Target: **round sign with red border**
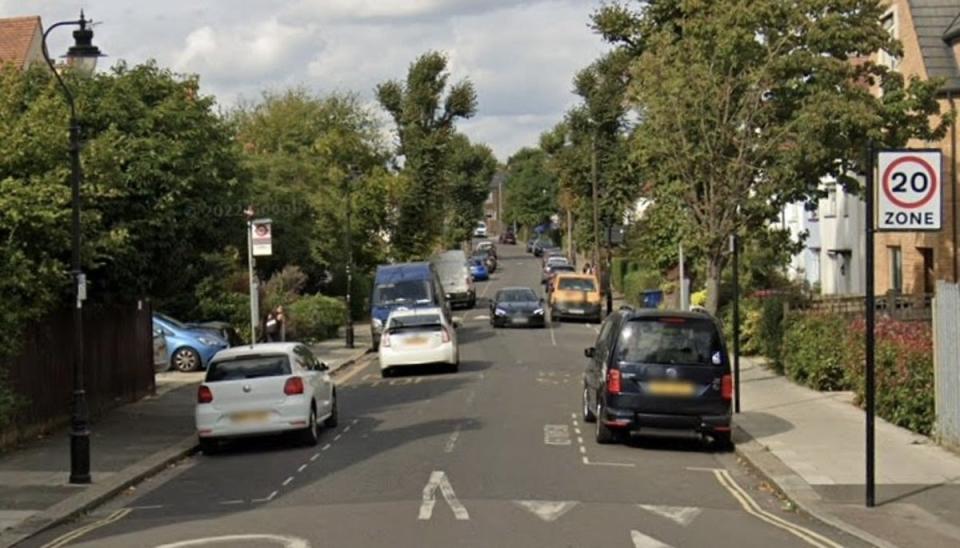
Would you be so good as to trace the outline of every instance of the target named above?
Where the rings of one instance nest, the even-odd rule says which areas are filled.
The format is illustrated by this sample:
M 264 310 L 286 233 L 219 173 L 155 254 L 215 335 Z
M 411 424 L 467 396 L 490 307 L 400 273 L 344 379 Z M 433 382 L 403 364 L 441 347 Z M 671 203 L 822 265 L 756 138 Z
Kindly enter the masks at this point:
M 942 221 L 942 152 L 938 150 L 909 149 L 880 151 L 878 155 L 878 169 L 880 190 L 877 194 L 877 221 L 876 226 L 878 230 L 907 231 L 931 231 L 940 230 Z
M 887 198 L 894 204 L 902 208 L 912 209 L 922 207 L 928 203 L 936 196 L 938 188 L 938 176 L 931 165 L 923 159 L 916 156 L 909 155 L 899 157 L 888 165 L 882 176 L 882 188 Z M 897 192 L 903 196 L 896 196 Z

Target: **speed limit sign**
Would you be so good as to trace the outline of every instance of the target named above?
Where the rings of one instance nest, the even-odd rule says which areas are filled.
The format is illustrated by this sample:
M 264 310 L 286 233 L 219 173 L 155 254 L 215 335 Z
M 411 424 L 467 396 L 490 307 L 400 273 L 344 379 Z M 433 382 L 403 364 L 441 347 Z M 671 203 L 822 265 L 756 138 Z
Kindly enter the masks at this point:
M 942 221 L 942 153 L 938 150 L 893 150 L 878 152 L 878 163 L 880 182 L 878 194 L 878 216 L 877 229 L 887 231 L 936 231 L 941 229 Z

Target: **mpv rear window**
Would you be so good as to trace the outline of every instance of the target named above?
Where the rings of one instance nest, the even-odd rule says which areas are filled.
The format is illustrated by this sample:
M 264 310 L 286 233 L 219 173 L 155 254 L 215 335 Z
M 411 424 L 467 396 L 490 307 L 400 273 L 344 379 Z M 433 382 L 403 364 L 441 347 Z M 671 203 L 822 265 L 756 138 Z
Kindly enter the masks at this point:
M 647 318 L 632 320 L 625 323 L 622 329 L 617 347 L 618 359 L 627 362 L 672 365 L 721 365 L 723 361 L 721 341 L 717 329 L 712 321 L 705 319 L 666 317 L 664 318 Z
M 274 376 L 284 376 L 292 374 L 288 357 L 284 355 L 267 355 L 265 356 L 257 356 L 241 357 L 210 362 L 205 382 L 229 381 Z

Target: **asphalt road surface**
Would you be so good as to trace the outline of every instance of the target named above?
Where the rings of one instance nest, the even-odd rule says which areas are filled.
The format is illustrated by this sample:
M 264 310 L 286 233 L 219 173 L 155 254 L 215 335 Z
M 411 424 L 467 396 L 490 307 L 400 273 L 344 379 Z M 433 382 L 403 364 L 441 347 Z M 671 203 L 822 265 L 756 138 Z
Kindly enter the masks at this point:
M 593 344 L 599 326 L 569 322 L 537 330 L 492 329 L 483 303 L 473 310 L 455 312 L 460 318 L 461 370 L 454 374 L 420 370 L 398 378 L 381 379 L 374 354 L 338 375 L 341 410 L 340 427 L 325 431 L 317 448 L 296 447 L 279 437 L 238 442 L 218 456 L 194 455 L 81 519 L 25 542 L 23 546 L 152 547 L 208 546 L 317 548 L 326 547 L 652 547 L 741 546 L 748 547 L 859 546 L 854 539 L 788 509 L 728 453 L 718 453 L 696 439 L 635 439 L 627 445 L 599 446 L 593 439 L 593 429 L 580 418 L 581 373 L 585 364 L 582 349 Z M 490 297 L 499 286 L 524 285 L 540 290 L 539 262 L 517 246 L 502 246 L 500 268 L 489 283 L 478 284 L 479 295 Z

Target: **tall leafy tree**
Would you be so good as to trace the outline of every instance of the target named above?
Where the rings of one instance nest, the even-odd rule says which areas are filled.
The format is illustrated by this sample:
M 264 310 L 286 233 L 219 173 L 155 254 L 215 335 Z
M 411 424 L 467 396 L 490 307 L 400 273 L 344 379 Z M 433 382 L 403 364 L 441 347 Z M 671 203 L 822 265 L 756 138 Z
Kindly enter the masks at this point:
M 403 169 L 408 185 L 397 205 L 397 218 L 391 241 L 394 253 L 401 258 L 421 257 L 426 255 L 442 236 L 450 186 L 447 172 L 451 141 L 455 132 L 455 121 L 460 118 L 469 118 L 475 114 L 477 106 L 476 92 L 469 80 L 448 85 L 447 57 L 441 53 L 432 51 L 422 55 L 410 65 L 405 82 L 391 80 L 376 86 L 377 100 L 393 119 L 399 139 L 399 152 L 403 157 Z
M 880 25 L 882 8 L 877 0 L 667 0 L 651 3 L 617 3 L 601 9 L 594 17 L 595 27 L 612 43 L 633 55 L 630 100 L 642 121 L 632 137 L 632 152 L 653 184 L 653 199 L 683 217 L 685 246 L 701 254 L 705 262 L 709 309 L 717 310 L 719 277 L 726 262 L 729 235 L 761 228 L 788 202 L 818 198 L 821 178 L 831 175 L 855 190 L 858 182 L 848 174 L 857 168 L 868 138 L 889 146 L 900 146 L 912 137 L 931 139 L 941 136 L 946 125 L 930 126 L 927 117 L 939 111 L 935 96 L 938 82 L 904 81 L 902 76 L 868 60 L 871 53 L 881 50 L 896 52 L 901 48 Z M 867 87 L 876 82 L 884 92 L 880 98 L 873 95 Z
M 507 222 L 514 222 L 527 227 L 534 227 L 547 221 L 557 210 L 557 198 L 558 192 L 557 177 L 547 168 L 548 156 L 542 149 L 523 148 L 512 155 L 507 162 L 505 188 L 505 218 Z
M 472 143 L 465 135 L 457 134 L 450 140 L 450 153 L 448 163 L 449 182 L 450 188 L 445 234 L 446 246 L 454 246 L 470 237 L 472 229 L 483 216 L 483 205 L 489 194 L 491 182 L 499 166 L 491 149 L 487 145 Z

